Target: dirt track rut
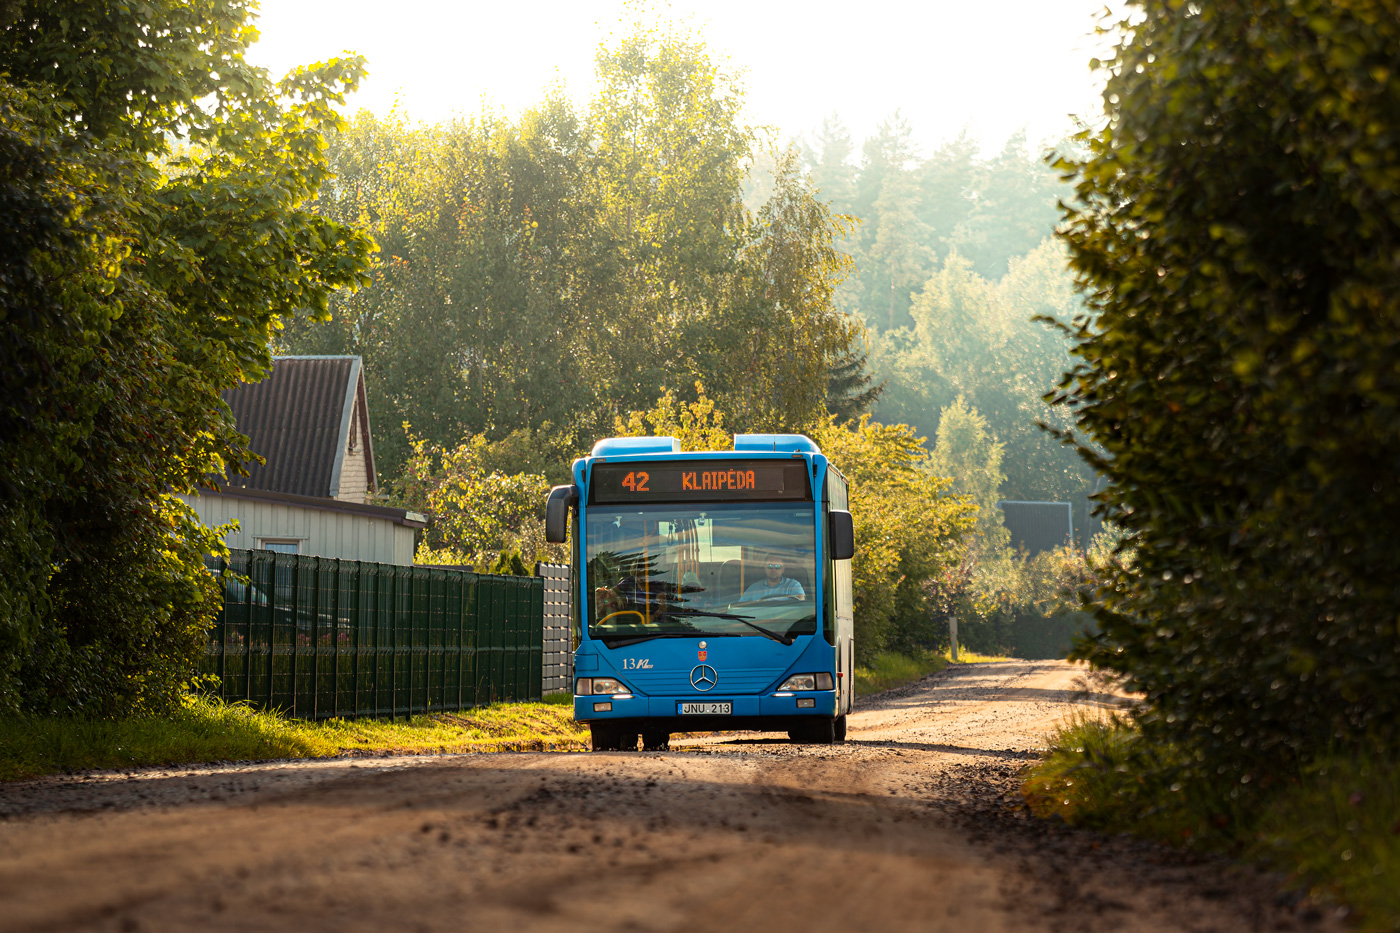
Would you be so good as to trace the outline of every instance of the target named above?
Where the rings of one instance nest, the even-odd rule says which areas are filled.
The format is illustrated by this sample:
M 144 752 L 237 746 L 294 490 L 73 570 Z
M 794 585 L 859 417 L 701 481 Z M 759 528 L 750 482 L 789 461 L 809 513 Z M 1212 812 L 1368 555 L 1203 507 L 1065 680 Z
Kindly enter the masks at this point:
M 689 738 L 667 753 L 538 753 L 278 763 L 87 775 L 0 786 L 0 930 L 559 930 L 629 930 L 1236 931 L 1341 929 L 1337 919 L 1279 892 L 1279 879 L 1119 838 L 1105 838 L 1032 821 L 1015 803 L 1016 775 L 1076 697 L 1076 669 L 1059 661 L 960 666 L 860 706 L 845 746 L 799 747 L 754 736 Z

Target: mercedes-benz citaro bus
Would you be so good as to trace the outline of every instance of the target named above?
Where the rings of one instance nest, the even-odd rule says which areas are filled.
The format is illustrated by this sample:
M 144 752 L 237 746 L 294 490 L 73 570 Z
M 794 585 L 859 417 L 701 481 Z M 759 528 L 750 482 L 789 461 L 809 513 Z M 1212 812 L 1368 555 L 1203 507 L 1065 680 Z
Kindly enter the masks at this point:
M 842 742 L 852 701 L 852 583 L 853 530 L 846 479 L 805 435 L 740 435 L 731 451 L 684 453 L 670 436 L 604 439 L 573 465 L 573 484 L 552 489 L 547 507 L 547 540 L 562 544 L 572 522 L 575 637 L 575 718 L 590 725 L 593 750 L 664 748 L 673 732 L 748 730 L 787 732 L 794 743 Z

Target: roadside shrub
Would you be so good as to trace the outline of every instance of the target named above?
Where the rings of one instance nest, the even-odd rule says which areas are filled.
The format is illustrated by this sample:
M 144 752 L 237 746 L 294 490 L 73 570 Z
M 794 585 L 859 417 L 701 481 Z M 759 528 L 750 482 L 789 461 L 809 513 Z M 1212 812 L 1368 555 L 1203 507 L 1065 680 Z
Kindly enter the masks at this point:
M 479 434 L 453 449 L 443 449 L 410 435 L 412 455 L 392 497 L 403 506 L 424 511 L 432 519 L 415 556 L 415 563 L 469 566 L 488 571 L 512 550 L 525 559 L 567 563 L 567 549 L 545 542 L 543 512 L 550 484 L 543 474 L 503 472 L 494 468 L 492 444 Z
M 959 642 L 968 649 L 986 655 L 1007 655 L 1029 659 L 1067 658 L 1075 638 L 1093 628 L 1092 616 L 1081 609 L 1078 596 L 1094 577 L 1085 556 L 1069 547 L 1029 557 L 1006 547 L 989 553 L 969 553 L 963 584 L 948 602 L 959 619 Z
M 270 337 L 287 318 L 324 313 L 330 291 L 363 283 L 373 242 L 352 227 L 313 217 L 305 207 L 327 177 L 323 134 L 340 124 L 334 109 L 364 74 L 361 59 L 336 59 L 297 70 L 281 84 L 243 58 L 254 37 L 250 4 L 67 0 L 63 3 L 4 3 L 0 19 L 0 447 L 0 710 L 107 716 L 170 710 L 196 672 L 214 600 L 203 556 L 222 547 L 173 494 L 187 492 L 251 458 L 220 392 L 267 374 Z
M 1088 155 L 1058 163 L 1077 183 L 1077 202 L 1065 212 L 1071 263 L 1095 313 L 1077 323 L 1077 364 L 1058 397 L 1103 455 L 1081 449 L 1110 482 L 1100 504 L 1124 529 L 1137 557 L 1107 577 L 1094 593 L 1101 631 L 1083 644 L 1078 656 L 1117 673 L 1146 700 L 1135 722 L 1153 742 L 1183 750 L 1159 763 L 1177 784 L 1239 787 L 1298 770 L 1321 756 L 1400 745 L 1400 552 L 1388 532 L 1400 512 L 1400 262 L 1399 142 L 1383 128 L 1400 125 L 1400 18 L 1381 0 L 1254 0 L 1224 4 L 1135 0 L 1107 72 L 1105 124 L 1079 138 Z
M 1288 874 L 1291 882 L 1318 900 L 1341 899 L 1358 912 L 1363 930 L 1400 930 L 1400 789 L 1394 779 L 1397 763 L 1393 755 L 1364 752 L 1348 755 L 1324 754 L 1304 770 L 1279 768 L 1251 783 L 1183 780 L 1193 769 L 1191 750 L 1147 735 L 1127 717 L 1081 714 L 1052 735 L 1046 757 L 1031 768 L 1021 789 L 1033 813 L 1105 832 L 1128 832 L 1174 845 L 1217 851 L 1257 859 Z

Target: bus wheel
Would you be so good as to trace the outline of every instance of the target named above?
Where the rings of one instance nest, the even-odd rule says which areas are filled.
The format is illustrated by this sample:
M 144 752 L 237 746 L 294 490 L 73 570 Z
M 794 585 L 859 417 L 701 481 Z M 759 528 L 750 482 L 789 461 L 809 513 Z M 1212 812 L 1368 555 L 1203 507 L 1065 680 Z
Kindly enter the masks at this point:
M 846 740 L 847 726 L 847 716 L 843 714 L 835 718 L 834 725 L 834 741 L 837 743 L 842 743 Z
M 621 736 L 616 728 L 602 723 L 590 723 L 591 749 L 595 751 L 606 751 L 619 749 Z
M 799 727 L 788 730 L 790 741 L 795 744 L 833 744 L 836 740 L 836 723 L 834 719 L 821 718 L 815 719 L 808 723 L 802 723 Z
M 642 733 L 642 747 L 644 751 L 662 751 L 669 750 L 670 732 L 648 731 L 644 730 Z

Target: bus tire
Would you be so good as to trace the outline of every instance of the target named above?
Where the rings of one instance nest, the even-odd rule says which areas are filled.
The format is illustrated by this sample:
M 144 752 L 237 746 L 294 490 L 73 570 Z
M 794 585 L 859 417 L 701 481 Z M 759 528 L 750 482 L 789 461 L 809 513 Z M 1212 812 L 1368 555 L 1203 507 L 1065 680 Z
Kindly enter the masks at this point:
M 837 743 L 844 743 L 847 731 L 847 716 L 843 714 L 834 719 L 834 741 Z
M 669 746 L 670 732 L 658 731 L 644 730 L 642 733 L 642 747 L 644 751 L 662 751 L 669 750 Z
M 811 722 L 802 724 L 798 727 L 789 730 L 790 741 L 795 744 L 819 744 L 828 745 L 833 744 L 837 741 L 835 719 L 831 718 L 814 718 Z
M 591 749 L 595 751 L 605 751 L 616 750 L 620 748 L 620 734 L 616 728 L 603 723 L 590 723 Z

